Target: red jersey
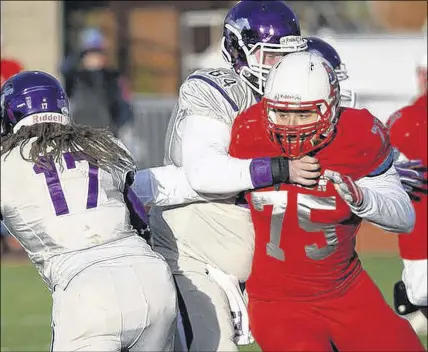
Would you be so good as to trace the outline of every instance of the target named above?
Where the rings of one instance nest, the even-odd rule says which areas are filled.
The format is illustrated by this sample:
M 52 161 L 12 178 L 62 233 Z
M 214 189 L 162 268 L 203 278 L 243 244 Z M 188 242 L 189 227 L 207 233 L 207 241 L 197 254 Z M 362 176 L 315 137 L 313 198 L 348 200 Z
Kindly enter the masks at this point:
M 255 230 L 255 250 L 251 275 L 247 283 L 248 292 L 251 297 L 261 300 L 269 300 L 287 298 L 307 300 L 316 299 L 323 295 L 340 295 L 349 285 L 362 268 L 355 250 L 355 237 L 362 220 L 353 214 L 345 201 L 339 196 L 331 182 L 321 178 L 317 187 L 310 189 L 296 185 L 286 184 L 254 190 L 247 193 L 247 197 Z M 316 152 L 316 156 L 319 160 L 322 170 L 329 169 L 349 176 L 356 180 L 366 176 L 385 165 L 391 151 L 386 128 L 373 116 L 367 110 L 343 109 L 336 127 L 336 135 L 328 145 Z M 281 155 L 280 147 L 271 142 L 261 119 L 262 106 L 259 102 L 238 116 L 233 127 L 230 148 L 230 155 L 240 158 L 272 157 Z
M 13 60 L 1 59 L 1 87 L 5 81 L 14 75 L 22 71 L 22 66 L 17 62 Z
M 424 165 L 428 167 L 427 154 L 427 93 L 417 99 L 414 104 L 403 108 L 392 115 L 387 122 L 389 129 L 391 145 L 395 147 L 409 159 L 421 159 Z M 422 259 L 427 259 L 428 234 L 427 233 L 427 196 L 422 196 L 420 202 L 413 202 L 416 214 L 416 223 L 412 234 L 404 234 L 399 236 L 399 247 L 402 258 L 415 260 Z

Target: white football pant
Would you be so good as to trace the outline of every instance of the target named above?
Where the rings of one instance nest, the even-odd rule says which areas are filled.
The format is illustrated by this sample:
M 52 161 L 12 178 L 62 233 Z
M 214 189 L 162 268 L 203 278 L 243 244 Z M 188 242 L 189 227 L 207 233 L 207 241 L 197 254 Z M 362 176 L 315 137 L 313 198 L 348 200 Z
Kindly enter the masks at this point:
M 251 270 L 251 264 L 254 247 L 254 232 L 249 210 L 230 204 L 216 203 L 198 203 L 167 210 L 159 208 L 152 208 L 150 215 L 150 224 L 153 235 L 155 250 L 159 252 L 166 258 L 172 269 L 179 292 L 178 298 L 189 351 L 239 351 L 234 341 L 235 330 L 233 325 L 230 306 L 225 292 L 207 273 L 206 264 L 209 264 L 236 278 L 242 282 L 246 281 Z M 182 334 L 178 333 L 177 342 L 182 341 Z M 179 346 L 175 346 L 177 351 L 187 350 Z
M 78 274 L 64 290 L 56 286 L 53 293 L 52 324 L 53 333 L 52 340 L 52 351 L 116 351 L 127 350 L 131 352 L 144 351 L 173 351 L 177 312 L 176 293 L 170 269 L 167 264 L 161 257 L 149 256 L 128 256 L 101 262 L 89 267 Z

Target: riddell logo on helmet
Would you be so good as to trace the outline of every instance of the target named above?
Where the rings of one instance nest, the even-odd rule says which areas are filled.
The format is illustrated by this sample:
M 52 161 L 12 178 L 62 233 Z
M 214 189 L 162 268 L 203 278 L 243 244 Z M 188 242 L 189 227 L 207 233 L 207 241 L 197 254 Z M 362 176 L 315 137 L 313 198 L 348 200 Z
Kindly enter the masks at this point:
M 277 101 L 285 100 L 300 101 L 302 100 L 300 95 L 292 94 L 277 93 L 274 97 L 274 100 L 279 100 Z
M 63 115 L 56 113 L 44 113 L 42 114 L 37 114 L 32 116 L 34 125 L 35 124 L 45 122 L 54 122 L 63 123 L 64 117 Z
M 303 38 L 299 36 L 286 36 L 280 38 L 280 45 L 294 44 L 298 43 L 297 44 L 303 43 Z

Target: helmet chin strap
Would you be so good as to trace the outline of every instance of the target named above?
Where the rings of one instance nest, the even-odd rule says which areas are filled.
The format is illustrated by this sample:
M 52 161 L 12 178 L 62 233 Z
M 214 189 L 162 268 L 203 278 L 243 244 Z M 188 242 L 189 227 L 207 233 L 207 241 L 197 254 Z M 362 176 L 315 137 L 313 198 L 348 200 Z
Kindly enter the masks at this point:
M 263 84 L 263 80 L 258 78 L 257 74 L 251 70 L 248 66 L 243 66 L 239 73 L 240 76 L 253 91 L 261 96 L 263 95 L 264 88 Z
M 56 123 L 60 124 L 67 125 L 71 123 L 71 118 L 59 113 L 45 112 L 41 113 L 34 114 L 27 116 L 18 122 L 13 128 L 13 133 L 15 133 L 23 126 L 31 126 L 36 124 L 45 123 Z

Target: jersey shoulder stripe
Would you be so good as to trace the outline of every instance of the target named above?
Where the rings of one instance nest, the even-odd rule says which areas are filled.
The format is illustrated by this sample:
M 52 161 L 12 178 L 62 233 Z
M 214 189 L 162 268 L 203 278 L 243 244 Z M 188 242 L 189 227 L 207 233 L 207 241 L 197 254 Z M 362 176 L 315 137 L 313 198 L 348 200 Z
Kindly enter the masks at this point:
M 384 173 L 392 167 L 394 159 L 394 154 L 392 148 L 390 152 L 388 155 L 382 163 L 373 171 L 367 176 L 370 177 L 375 177 L 380 175 Z
M 189 75 L 188 80 L 194 79 L 198 79 L 203 81 L 210 85 L 212 87 L 216 89 L 225 99 L 231 106 L 234 111 L 238 113 L 239 109 L 237 105 L 221 86 L 220 86 L 215 82 L 206 76 L 204 76 L 197 74 L 193 74 L 195 75 Z

